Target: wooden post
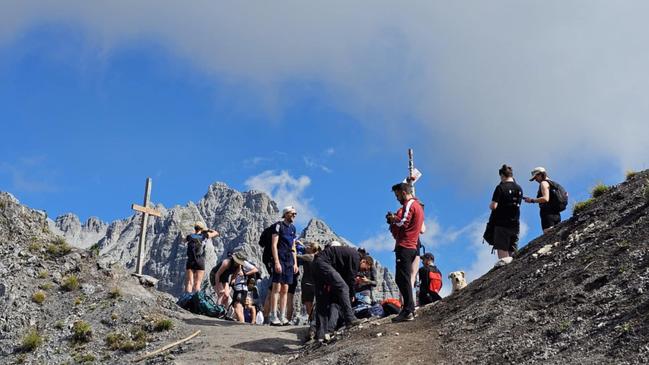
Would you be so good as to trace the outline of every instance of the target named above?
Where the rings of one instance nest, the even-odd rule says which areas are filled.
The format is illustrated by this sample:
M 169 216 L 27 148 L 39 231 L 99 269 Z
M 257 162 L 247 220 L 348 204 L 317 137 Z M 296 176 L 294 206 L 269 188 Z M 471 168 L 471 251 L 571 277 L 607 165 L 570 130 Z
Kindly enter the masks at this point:
M 140 235 L 138 247 L 138 253 L 136 267 L 136 275 L 142 275 L 143 264 L 148 220 L 149 215 L 161 217 L 161 213 L 149 207 L 151 188 L 151 178 L 147 177 L 145 188 L 144 202 L 142 207 L 132 203 L 132 209 L 143 213 L 142 218 Z

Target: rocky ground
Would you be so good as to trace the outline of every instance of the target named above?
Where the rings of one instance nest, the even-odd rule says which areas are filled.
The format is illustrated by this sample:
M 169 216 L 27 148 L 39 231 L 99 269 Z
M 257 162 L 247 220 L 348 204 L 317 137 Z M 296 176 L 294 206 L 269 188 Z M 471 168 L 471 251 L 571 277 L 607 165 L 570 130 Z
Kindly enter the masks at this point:
M 438 364 L 649 364 L 649 173 L 645 171 L 631 177 L 624 183 L 612 187 L 586 205 L 570 219 L 561 223 L 550 232 L 530 242 L 509 266 L 494 269 L 472 283 L 464 290 L 428 307 L 421 308 L 415 321 L 410 323 L 393 324 L 385 320 L 369 323 L 340 335 L 336 342 L 323 346 L 307 347 L 291 364 L 415 364 L 419 363 Z

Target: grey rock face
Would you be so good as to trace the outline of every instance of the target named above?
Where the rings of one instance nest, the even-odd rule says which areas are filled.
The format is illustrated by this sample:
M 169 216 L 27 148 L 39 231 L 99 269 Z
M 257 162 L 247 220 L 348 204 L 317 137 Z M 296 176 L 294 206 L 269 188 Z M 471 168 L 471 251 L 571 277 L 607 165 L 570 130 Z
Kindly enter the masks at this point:
M 211 185 L 203 198 L 195 204 L 191 202 L 184 206 L 178 206 L 168 209 L 161 205 L 154 206 L 163 214 L 161 218 L 150 217 L 148 224 L 143 273 L 159 279 L 158 288 L 174 295 L 179 295 L 182 291 L 186 259 L 186 246 L 183 239 L 193 231 L 193 226 L 196 221 L 202 221 L 209 227 L 220 231 L 220 236 L 213 239 L 206 249 L 206 274 L 210 271 L 220 258 L 235 250 L 242 250 L 249 259 L 258 265 L 264 277 L 268 274 L 265 268 L 261 266 L 262 249 L 258 244 L 259 237 L 264 228 L 279 220 L 279 211 L 276 203 L 260 191 L 239 192 L 222 183 L 217 183 Z M 88 247 L 98 242 L 102 264 L 120 263 L 129 269 L 135 269 L 141 219 L 139 214 L 107 224 L 92 218 L 82 225 L 76 216 L 67 214 L 49 222 L 53 231 L 62 235 L 73 245 L 80 247 Z M 324 243 L 334 239 L 348 245 L 353 245 L 349 241 L 337 235 L 321 220 L 313 219 L 301 234 L 302 238 Z M 389 271 L 377 263 L 379 283 L 375 294 L 377 298 L 398 296 L 398 290 Z

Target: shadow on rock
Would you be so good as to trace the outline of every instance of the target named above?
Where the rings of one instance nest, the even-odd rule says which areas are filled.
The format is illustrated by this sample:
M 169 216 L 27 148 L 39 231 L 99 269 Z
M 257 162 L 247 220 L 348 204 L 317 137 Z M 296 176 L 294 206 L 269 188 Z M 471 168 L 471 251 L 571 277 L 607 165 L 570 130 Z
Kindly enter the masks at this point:
M 232 346 L 234 348 L 254 352 L 260 352 L 278 354 L 288 354 L 297 352 L 302 341 L 294 340 L 278 338 L 266 338 L 258 340 L 245 342 Z

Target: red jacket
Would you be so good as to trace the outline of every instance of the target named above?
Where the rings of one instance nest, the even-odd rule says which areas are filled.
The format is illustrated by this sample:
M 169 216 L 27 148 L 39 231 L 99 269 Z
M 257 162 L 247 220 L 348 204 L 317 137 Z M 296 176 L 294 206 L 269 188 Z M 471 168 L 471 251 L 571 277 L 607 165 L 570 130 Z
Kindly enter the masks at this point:
M 399 246 L 410 249 L 416 249 L 424 220 L 424 215 L 422 206 L 416 198 L 412 198 L 405 203 L 396 213 L 397 220 L 390 225 L 390 230 L 396 241 L 396 246 Z

